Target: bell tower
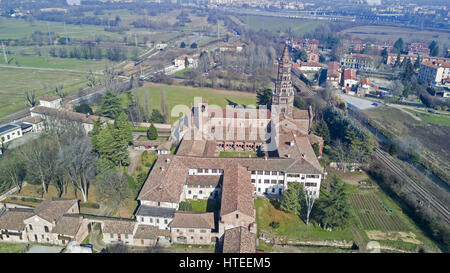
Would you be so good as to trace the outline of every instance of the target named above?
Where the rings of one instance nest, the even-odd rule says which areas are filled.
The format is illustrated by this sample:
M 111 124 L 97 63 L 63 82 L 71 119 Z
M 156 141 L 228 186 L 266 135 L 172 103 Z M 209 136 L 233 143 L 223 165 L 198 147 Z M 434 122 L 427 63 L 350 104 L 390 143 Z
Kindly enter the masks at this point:
M 294 92 L 291 79 L 291 63 L 289 53 L 288 45 L 286 44 L 284 48 L 282 56 L 278 62 L 278 72 L 277 81 L 275 86 L 275 90 L 273 93 L 271 111 L 280 114 L 284 114 L 288 116 L 292 117 L 293 106 L 294 100 Z

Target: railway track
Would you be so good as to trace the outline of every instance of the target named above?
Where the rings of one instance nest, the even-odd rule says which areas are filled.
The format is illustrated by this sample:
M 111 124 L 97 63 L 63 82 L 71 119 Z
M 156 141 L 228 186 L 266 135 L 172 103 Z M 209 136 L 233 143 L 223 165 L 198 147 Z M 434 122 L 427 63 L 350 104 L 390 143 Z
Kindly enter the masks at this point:
M 450 224 L 450 214 L 448 209 L 446 205 L 441 203 L 440 201 L 427 191 L 420 185 L 408 176 L 398 167 L 396 163 L 389 158 L 380 148 L 376 148 L 376 157 L 386 164 L 389 169 L 394 173 L 400 177 L 424 200 L 428 201 L 435 211 L 445 220 L 447 224 Z

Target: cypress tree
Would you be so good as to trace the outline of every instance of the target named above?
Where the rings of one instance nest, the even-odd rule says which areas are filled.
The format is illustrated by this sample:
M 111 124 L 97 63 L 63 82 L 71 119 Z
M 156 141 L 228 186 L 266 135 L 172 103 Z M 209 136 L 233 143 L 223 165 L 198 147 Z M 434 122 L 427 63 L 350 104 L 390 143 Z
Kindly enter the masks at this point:
M 155 126 L 152 124 L 154 123 L 152 123 L 147 132 L 147 135 L 150 140 L 156 140 L 158 136 L 157 130 Z

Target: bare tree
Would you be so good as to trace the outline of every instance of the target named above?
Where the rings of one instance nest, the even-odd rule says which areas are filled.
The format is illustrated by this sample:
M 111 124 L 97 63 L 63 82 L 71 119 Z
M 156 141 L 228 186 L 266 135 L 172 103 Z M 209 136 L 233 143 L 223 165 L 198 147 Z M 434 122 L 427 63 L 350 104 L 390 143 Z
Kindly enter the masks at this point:
M 53 139 L 48 137 L 45 137 L 29 143 L 21 147 L 19 151 L 20 156 L 24 159 L 25 164 L 27 172 L 27 181 L 32 181 L 42 184 L 43 194 L 47 193 L 48 186 L 53 177 L 55 167 L 55 163 L 57 155 L 57 148 Z
M 56 95 L 60 97 L 61 99 L 65 97 L 66 97 L 67 93 L 63 92 L 63 86 L 64 85 L 60 84 L 55 87 L 55 91 Z
M 113 209 L 118 209 L 129 195 L 128 184 L 126 177 L 124 175 L 113 169 L 110 169 L 103 173 L 98 183 L 97 189 L 99 194 L 98 194 L 100 201 L 106 201 L 110 207 L 115 208 Z M 120 211 L 119 214 L 120 217 Z
M 11 153 L 4 157 L 0 161 L 0 173 L 4 174 L 4 178 L 6 182 L 9 182 L 7 186 L 13 185 L 18 188 L 18 192 L 20 192 L 22 188 L 22 184 L 26 173 L 25 165 L 22 159 L 15 153 Z M 1 184 L 0 187 L 1 189 Z
M 95 179 L 98 156 L 93 151 L 90 139 L 86 136 L 81 138 L 75 138 L 69 143 L 63 146 L 62 147 L 59 153 L 58 158 L 66 172 L 66 174 L 73 186 L 81 192 L 84 202 L 87 202 L 89 188 L 91 184 Z
M 30 90 L 32 91 L 25 91 L 25 97 L 29 106 L 32 107 L 34 107 L 36 104 L 36 91 L 34 90 Z
M 310 214 L 314 205 L 315 199 L 315 195 L 311 194 L 309 194 L 309 191 L 305 190 L 305 195 L 306 213 L 306 225 L 308 225 L 309 224 Z
M 164 117 L 164 122 L 167 123 L 169 122 L 170 118 L 170 112 L 166 97 L 166 94 L 164 90 L 162 90 L 160 91 L 161 97 L 161 108 L 162 114 Z

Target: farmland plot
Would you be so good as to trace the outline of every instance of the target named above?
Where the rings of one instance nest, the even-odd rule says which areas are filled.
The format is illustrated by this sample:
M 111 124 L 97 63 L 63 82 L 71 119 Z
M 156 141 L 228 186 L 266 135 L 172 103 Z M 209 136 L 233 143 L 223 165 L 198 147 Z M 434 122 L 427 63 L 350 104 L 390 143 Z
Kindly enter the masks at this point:
M 400 217 L 396 215 L 392 215 L 384 213 L 380 213 L 368 211 L 364 212 L 358 212 L 358 215 L 365 230 L 371 230 L 395 231 L 404 231 L 409 230 L 408 226 L 406 225 Z
M 366 210 L 379 211 L 383 211 L 385 210 L 376 196 L 372 194 L 352 194 L 349 196 L 352 204 L 357 210 Z

